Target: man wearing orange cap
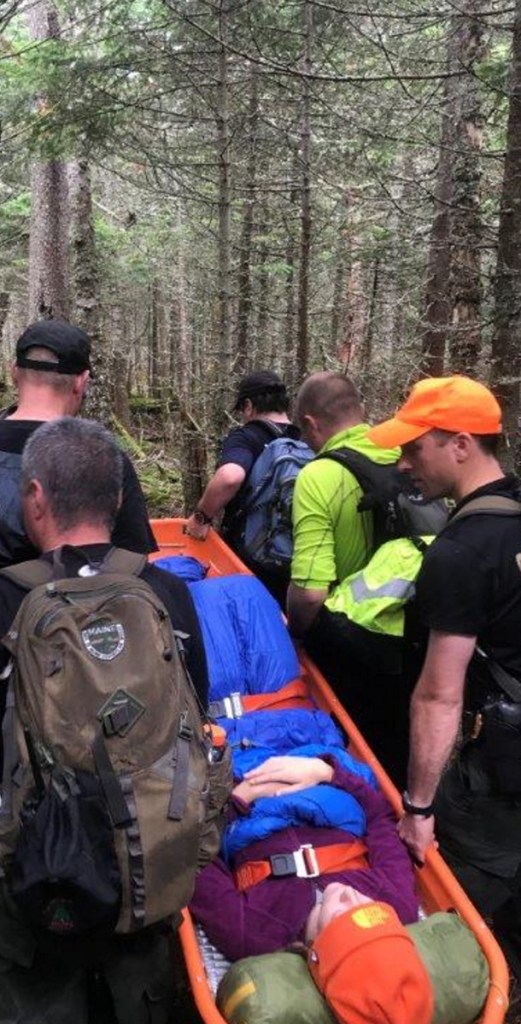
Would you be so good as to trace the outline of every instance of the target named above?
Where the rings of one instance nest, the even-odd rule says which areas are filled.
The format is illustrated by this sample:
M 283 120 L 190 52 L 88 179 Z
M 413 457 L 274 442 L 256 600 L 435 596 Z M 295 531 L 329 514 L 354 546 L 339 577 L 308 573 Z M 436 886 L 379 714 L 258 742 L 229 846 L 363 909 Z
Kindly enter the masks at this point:
M 415 948 L 413 941 L 389 904 L 370 901 L 354 888 L 331 885 L 325 890 L 323 905 L 317 909 L 316 919 L 308 922 L 308 940 L 312 941 L 308 955 L 308 966 L 315 982 L 338 1021 L 346 1024 L 431 1024 L 434 1008 L 433 989 L 427 970 Z
M 435 832 L 443 853 L 483 914 L 494 915 L 495 923 L 509 932 L 509 940 L 521 950 L 521 833 L 521 498 L 517 477 L 503 473 L 496 454 L 501 428 L 501 410 L 495 398 L 485 386 L 462 375 L 420 381 L 393 418 L 371 429 L 369 436 L 377 445 L 402 447 L 401 469 L 408 471 L 426 498 L 449 497 L 457 504 L 448 523 L 426 553 L 417 583 L 413 614 L 425 636 L 426 653 L 411 703 L 411 750 L 400 835 L 421 862 Z M 455 746 L 464 706 L 471 728 L 450 768 L 442 775 Z

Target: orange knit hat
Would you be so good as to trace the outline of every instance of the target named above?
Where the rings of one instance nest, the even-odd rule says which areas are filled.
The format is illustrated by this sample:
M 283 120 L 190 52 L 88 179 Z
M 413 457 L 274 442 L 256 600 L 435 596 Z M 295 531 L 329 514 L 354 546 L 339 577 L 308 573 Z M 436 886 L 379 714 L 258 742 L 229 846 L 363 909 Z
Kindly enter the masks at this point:
M 478 435 L 496 434 L 501 433 L 501 410 L 497 401 L 489 389 L 482 384 L 467 377 L 458 375 L 449 377 L 424 379 L 415 385 L 406 401 L 397 411 L 394 417 L 370 429 L 368 435 L 372 442 L 382 447 L 394 447 L 406 444 L 432 429 L 441 429 L 453 432 L 465 432 Z
M 431 1024 L 434 1008 L 433 990 L 427 971 L 416 950 L 413 942 L 392 908 L 385 903 L 369 903 L 350 910 L 333 919 L 316 938 L 308 953 L 308 964 L 315 982 L 337 1019 L 343 1024 Z

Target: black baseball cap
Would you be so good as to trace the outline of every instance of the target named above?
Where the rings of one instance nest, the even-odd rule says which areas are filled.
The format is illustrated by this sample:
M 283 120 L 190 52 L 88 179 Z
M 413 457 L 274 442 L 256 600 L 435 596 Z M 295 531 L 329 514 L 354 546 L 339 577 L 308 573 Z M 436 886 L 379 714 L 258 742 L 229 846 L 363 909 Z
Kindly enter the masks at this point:
M 242 405 L 246 399 L 254 400 L 254 398 L 267 393 L 278 393 L 282 395 L 286 395 L 286 388 L 281 378 L 275 372 L 268 370 L 262 371 L 254 371 L 245 376 L 241 381 L 239 385 L 235 404 L 234 405 L 232 411 L 238 410 Z
M 74 325 L 62 320 L 42 320 L 29 325 L 19 338 L 16 345 L 16 366 L 23 368 L 74 375 L 91 369 L 90 362 L 91 343 L 88 335 Z M 33 347 L 43 347 L 52 352 L 57 358 L 57 362 L 34 360 L 25 354 Z

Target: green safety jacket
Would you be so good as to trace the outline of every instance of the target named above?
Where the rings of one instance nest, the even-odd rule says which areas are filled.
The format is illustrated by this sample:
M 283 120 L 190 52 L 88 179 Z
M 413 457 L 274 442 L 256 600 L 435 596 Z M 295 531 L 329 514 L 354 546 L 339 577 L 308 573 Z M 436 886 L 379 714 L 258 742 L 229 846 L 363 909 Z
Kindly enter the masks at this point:
M 402 638 L 404 630 L 404 609 L 407 602 L 414 596 L 416 579 L 421 566 L 425 547 L 432 542 L 434 536 L 424 536 L 416 540 L 404 537 L 391 540 L 380 546 L 365 567 L 345 578 L 327 598 L 325 604 L 329 611 L 344 614 L 355 624 L 371 632 Z

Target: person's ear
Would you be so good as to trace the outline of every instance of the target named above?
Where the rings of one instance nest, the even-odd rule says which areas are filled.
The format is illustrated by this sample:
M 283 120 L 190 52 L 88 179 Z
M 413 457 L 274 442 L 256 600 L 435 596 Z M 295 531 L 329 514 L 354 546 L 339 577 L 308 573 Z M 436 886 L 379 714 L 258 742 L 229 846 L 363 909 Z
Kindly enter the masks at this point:
M 300 418 L 300 426 L 302 431 L 305 431 L 315 433 L 317 429 L 318 424 L 316 418 L 310 414 L 303 414 Z
M 83 396 L 86 390 L 88 383 L 90 379 L 90 371 L 87 369 L 76 375 L 74 380 L 73 391 L 74 394 Z
M 456 462 L 463 462 L 468 459 L 476 443 L 471 434 L 464 432 L 456 433 L 452 438 L 452 444 Z
M 45 513 L 47 508 L 47 500 L 42 486 L 39 480 L 35 478 L 29 481 L 24 493 L 24 501 L 30 508 L 31 514 L 35 520 L 40 520 Z

